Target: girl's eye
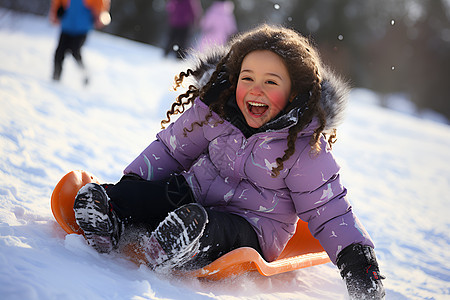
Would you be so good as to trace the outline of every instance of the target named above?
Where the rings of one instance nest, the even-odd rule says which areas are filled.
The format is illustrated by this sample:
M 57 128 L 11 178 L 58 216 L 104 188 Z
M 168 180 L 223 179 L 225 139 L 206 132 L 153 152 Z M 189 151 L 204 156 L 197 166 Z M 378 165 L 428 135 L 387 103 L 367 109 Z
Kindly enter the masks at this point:
M 268 80 L 265 82 L 271 85 L 278 85 L 275 81 L 269 80 Z
M 250 77 L 242 77 L 241 80 L 246 81 L 252 81 L 252 78 Z

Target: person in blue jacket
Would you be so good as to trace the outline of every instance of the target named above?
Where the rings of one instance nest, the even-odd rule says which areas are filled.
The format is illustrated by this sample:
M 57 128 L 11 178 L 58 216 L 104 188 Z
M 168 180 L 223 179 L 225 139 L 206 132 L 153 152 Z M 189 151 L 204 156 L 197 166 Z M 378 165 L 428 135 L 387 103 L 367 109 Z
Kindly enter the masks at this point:
M 52 0 L 49 17 L 51 22 L 56 25 L 60 25 L 61 31 L 58 44 L 54 56 L 53 80 L 59 81 L 61 77 L 63 63 L 66 53 L 69 52 L 73 55 L 78 65 L 84 71 L 84 83 L 88 84 L 89 79 L 85 68 L 81 54 L 81 49 L 86 40 L 89 31 L 93 28 L 100 28 L 107 24 L 101 18 L 102 11 L 109 11 L 110 0 Z

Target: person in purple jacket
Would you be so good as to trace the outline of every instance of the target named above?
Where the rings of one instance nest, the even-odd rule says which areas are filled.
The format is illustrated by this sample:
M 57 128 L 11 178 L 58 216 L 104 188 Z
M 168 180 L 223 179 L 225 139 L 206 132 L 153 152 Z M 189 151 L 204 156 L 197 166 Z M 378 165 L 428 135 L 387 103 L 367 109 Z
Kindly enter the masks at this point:
M 253 247 L 268 261 L 275 261 L 295 231 L 298 218 L 306 221 L 313 236 L 319 240 L 333 262 L 340 270 L 352 298 L 382 299 L 385 294 L 371 238 L 354 214 L 346 196 L 347 190 L 340 182 L 339 167 L 330 150 L 336 136 L 336 126 L 340 123 L 346 103 L 347 85 L 323 65 L 316 50 L 306 38 L 292 30 L 277 26 L 263 25 L 233 38 L 228 46 L 196 58 L 196 63 L 186 71 L 179 74 L 175 81 L 177 88 L 188 77 L 192 77 L 195 83 L 179 96 L 161 123 L 171 125 L 157 134 L 157 138 L 125 169 L 123 178 L 116 184 L 88 184 L 79 191 L 74 204 L 76 220 L 84 232 L 88 243 L 101 252 L 110 252 L 133 240 L 138 242 L 149 266 L 155 269 L 191 269 L 203 267 L 229 251 L 241 247 Z M 181 113 L 177 120 L 170 124 L 170 116 Z
M 197 48 L 200 51 L 204 51 L 210 47 L 217 46 L 222 46 L 226 44 L 231 36 L 237 32 L 237 26 L 234 14 L 234 2 L 227 0 L 218 0 L 213 2 L 209 8 L 206 11 L 200 21 L 201 36 L 198 43 Z
M 193 27 L 198 21 L 202 13 L 202 8 L 199 0 L 168 0 L 166 6 L 169 28 L 168 39 L 166 42 L 164 49 L 164 56 L 166 57 L 171 53 L 175 53 L 177 58 L 181 59 L 185 56 L 189 41 L 190 32 Z

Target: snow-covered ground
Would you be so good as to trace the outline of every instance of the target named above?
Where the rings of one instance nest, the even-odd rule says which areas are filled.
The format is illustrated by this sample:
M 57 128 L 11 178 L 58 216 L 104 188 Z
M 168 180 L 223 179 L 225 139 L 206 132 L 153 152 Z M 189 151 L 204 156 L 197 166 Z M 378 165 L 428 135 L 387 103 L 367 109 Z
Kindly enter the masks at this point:
M 58 29 L 49 25 L 45 18 L 28 15 L 16 15 L 0 9 L 0 299 L 347 299 L 345 287 L 335 267 L 330 263 L 268 278 L 251 274 L 216 283 L 202 282 L 194 279 L 163 277 L 114 255 L 99 254 L 86 245 L 81 235 L 66 235 L 53 218 L 50 207 L 50 196 L 58 180 L 68 171 L 82 169 L 90 171 L 106 182 L 116 182 L 121 176 L 122 169 L 151 141 L 159 130 L 159 123 L 176 94 L 170 90 L 173 76 L 184 67 L 179 62 L 163 59 L 160 49 L 97 32 L 90 35 L 84 50 L 85 60 L 91 74 L 91 84 L 84 89 L 79 72 L 71 57 L 67 57 L 61 83 L 57 84 L 50 80 L 52 59 L 58 36 Z M 335 154 L 342 167 L 342 180 L 349 190 L 349 196 L 356 212 L 374 239 L 382 272 L 387 278 L 384 282 L 388 299 L 450 299 L 450 135 L 450 126 L 381 108 L 376 105 L 376 95 L 372 91 L 358 89 L 352 92 L 346 121 L 338 132 L 339 141 L 335 146 Z

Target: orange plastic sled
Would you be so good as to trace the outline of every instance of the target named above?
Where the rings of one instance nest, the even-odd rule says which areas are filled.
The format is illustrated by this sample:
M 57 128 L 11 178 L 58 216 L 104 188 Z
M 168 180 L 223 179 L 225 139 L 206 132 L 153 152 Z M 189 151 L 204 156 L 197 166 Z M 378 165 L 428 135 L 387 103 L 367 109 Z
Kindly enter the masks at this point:
M 331 262 L 328 256 L 318 241 L 311 235 L 305 222 L 299 220 L 297 224 L 297 229 L 294 235 L 290 240 L 281 254 L 278 259 L 272 262 L 266 262 L 254 249 L 247 247 L 236 249 L 224 255 L 210 264 L 200 269 L 188 272 L 189 276 L 214 280 L 218 280 L 252 271 L 256 271 L 265 276 L 270 276 L 281 273 Z M 73 209 L 74 200 L 79 189 L 86 184 L 90 182 L 99 182 L 98 178 L 85 171 L 78 170 L 70 172 L 63 177 L 56 186 L 52 194 L 51 201 L 51 206 L 54 217 L 61 227 L 69 234 L 75 233 L 82 234 L 82 231 L 76 222 Z

